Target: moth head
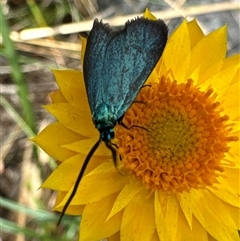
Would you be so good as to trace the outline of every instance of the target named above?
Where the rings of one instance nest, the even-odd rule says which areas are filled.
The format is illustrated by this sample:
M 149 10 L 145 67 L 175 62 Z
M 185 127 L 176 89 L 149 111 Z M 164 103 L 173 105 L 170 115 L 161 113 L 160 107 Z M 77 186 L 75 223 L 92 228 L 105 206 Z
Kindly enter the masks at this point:
M 109 142 L 110 140 L 114 138 L 114 131 L 112 127 L 108 128 L 105 128 L 101 130 L 99 130 L 100 132 L 101 140 L 105 142 Z

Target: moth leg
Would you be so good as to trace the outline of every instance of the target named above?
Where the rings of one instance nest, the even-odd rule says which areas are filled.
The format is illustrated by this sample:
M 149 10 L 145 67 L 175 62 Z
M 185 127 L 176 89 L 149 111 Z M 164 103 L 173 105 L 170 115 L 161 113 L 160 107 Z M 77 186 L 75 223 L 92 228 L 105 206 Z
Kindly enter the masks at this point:
M 118 145 L 114 143 L 110 143 L 117 148 L 118 150 Z M 121 155 L 119 155 L 120 162 L 122 160 Z
M 131 103 L 138 103 L 145 104 L 145 102 L 136 100 Z M 145 86 L 144 84 L 141 88 L 141 89 L 145 87 L 151 87 L 151 85 L 147 84 Z
M 113 158 L 113 162 L 115 167 L 117 171 L 120 175 L 125 175 L 119 171 L 117 164 L 117 153 L 115 149 L 113 147 L 114 145 L 117 149 L 119 147 L 114 143 L 108 142 L 106 141 L 105 143 L 108 149 L 110 149 L 112 153 Z M 122 160 L 121 158 L 121 154 L 120 156 L 119 154 L 120 160 Z
M 112 143 L 109 141 L 104 141 L 105 144 L 107 148 L 111 151 L 113 159 L 113 162 L 116 169 L 117 169 L 117 153 L 115 149 L 114 150 L 113 146 L 118 146 L 116 144 Z
M 138 100 L 134 101 L 131 103 L 136 103 L 145 104 L 145 102 L 141 101 L 136 101 Z
M 118 145 L 114 143 L 110 143 L 117 148 L 118 150 Z
M 147 85 L 143 85 L 141 88 L 141 89 L 145 87 L 151 87 L 151 85 L 149 84 L 145 84 Z
M 136 125 L 134 125 L 128 126 L 121 121 L 123 120 L 121 120 L 117 123 L 119 123 L 119 125 L 123 126 L 125 129 L 130 130 L 132 128 L 140 128 L 148 132 L 151 132 L 146 128 L 142 126 Z

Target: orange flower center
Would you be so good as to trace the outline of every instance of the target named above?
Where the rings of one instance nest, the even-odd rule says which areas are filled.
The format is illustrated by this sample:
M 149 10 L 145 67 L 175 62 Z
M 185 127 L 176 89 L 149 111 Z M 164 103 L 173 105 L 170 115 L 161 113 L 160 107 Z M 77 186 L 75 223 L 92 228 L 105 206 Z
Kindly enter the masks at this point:
M 138 96 L 136 101 L 126 113 L 123 122 L 128 126 L 134 126 L 129 130 L 119 125 L 116 131 L 116 136 L 118 140 L 119 151 L 124 166 L 129 170 L 149 188 L 153 190 L 157 189 L 167 192 L 177 192 L 188 191 L 192 188 L 202 188 L 208 185 L 211 185 L 217 181 L 217 177 L 224 169 L 222 162 L 224 157 L 224 153 L 229 151 L 228 142 L 232 141 L 236 141 L 236 137 L 229 136 L 231 129 L 225 124 L 229 116 L 221 116 L 220 102 L 214 102 L 216 96 L 211 88 L 204 92 L 193 86 L 193 80 L 188 80 L 186 84 L 177 84 L 175 80 L 172 82 L 163 77 L 158 83 L 153 83 L 149 86 L 143 87 Z

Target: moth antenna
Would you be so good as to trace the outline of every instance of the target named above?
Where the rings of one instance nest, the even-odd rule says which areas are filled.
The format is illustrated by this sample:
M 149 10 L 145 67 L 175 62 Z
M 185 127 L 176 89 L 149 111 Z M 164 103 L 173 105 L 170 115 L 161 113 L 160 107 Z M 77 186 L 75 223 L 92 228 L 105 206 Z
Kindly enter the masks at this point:
M 83 176 L 89 162 L 92 156 L 96 150 L 99 146 L 101 142 L 101 136 L 99 139 L 94 145 L 88 154 L 84 162 L 77 179 L 74 186 L 73 190 L 70 196 L 64 206 L 59 219 L 57 225 L 58 226 L 59 226 L 67 208 L 75 195 L 80 182 Z

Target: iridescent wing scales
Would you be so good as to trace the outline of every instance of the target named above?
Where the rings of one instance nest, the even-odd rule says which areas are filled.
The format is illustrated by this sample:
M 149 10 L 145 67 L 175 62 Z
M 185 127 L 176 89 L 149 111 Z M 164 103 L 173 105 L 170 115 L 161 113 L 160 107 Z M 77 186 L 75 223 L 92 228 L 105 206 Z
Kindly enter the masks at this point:
M 154 68 L 162 53 L 166 43 L 168 30 L 166 24 L 161 20 L 155 21 L 143 18 L 137 18 L 137 19 L 127 22 L 124 29 L 117 31 L 111 30 L 109 26 L 95 20 L 93 27 L 88 38 L 84 61 L 84 77 L 90 105 L 92 113 L 96 110 L 97 106 L 103 102 L 112 107 L 116 116 L 116 120 L 123 116 L 126 111 L 130 106 L 136 97 L 142 86 Z
M 89 104 L 92 114 L 96 108 L 103 100 L 103 96 L 105 91 L 103 87 L 104 76 L 102 76 L 102 71 L 105 67 L 103 62 L 105 55 L 108 43 L 111 39 L 111 34 L 112 30 L 110 29 L 108 24 L 104 24 L 95 19 L 93 25 L 93 27 L 88 36 L 86 49 L 85 51 L 83 69 L 85 85 L 88 97 Z

